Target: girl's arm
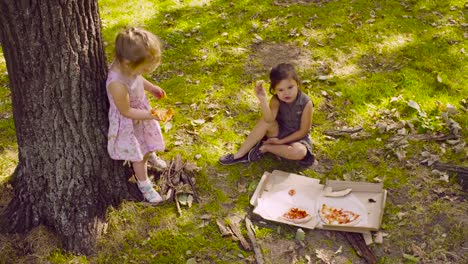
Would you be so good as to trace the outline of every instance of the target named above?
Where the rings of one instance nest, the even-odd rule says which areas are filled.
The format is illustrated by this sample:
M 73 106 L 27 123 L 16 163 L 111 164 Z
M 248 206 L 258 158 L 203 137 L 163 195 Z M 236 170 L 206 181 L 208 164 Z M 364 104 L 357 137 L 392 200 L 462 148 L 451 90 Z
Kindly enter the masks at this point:
M 165 91 L 161 88 L 158 86 L 153 84 L 147 80 L 143 77 L 142 76 L 144 83 L 144 89 L 149 92 L 154 96 L 159 99 L 164 98 L 166 95 Z
M 276 119 L 277 114 L 279 109 L 279 105 L 280 105 L 279 101 L 276 97 L 272 97 L 270 101 L 270 102 L 269 106 L 265 107 L 262 106 L 263 115 L 263 119 L 268 123 L 274 122 Z
M 260 107 L 263 114 L 263 118 L 265 122 L 270 123 L 274 121 L 275 121 L 276 117 L 279 107 L 279 102 L 275 97 L 271 97 L 270 104 L 268 104 L 266 96 L 266 93 L 263 87 L 263 81 L 258 81 L 255 87 L 255 94 L 259 101 Z
M 299 130 L 296 131 L 284 138 L 275 140 L 272 140 L 272 142 L 268 142 L 268 139 L 266 143 L 270 143 L 280 145 L 287 144 L 301 139 L 305 137 L 307 134 L 311 126 L 313 113 L 313 106 L 312 101 L 309 101 L 306 105 L 301 116 L 301 122 Z
M 112 82 L 108 87 L 110 93 L 119 112 L 125 117 L 136 120 L 142 120 L 157 119 L 153 116 L 152 116 L 149 110 L 137 109 L 130 107 L 130 102 L 128 93 L 126 87 L 122 84 L 118 82 Z

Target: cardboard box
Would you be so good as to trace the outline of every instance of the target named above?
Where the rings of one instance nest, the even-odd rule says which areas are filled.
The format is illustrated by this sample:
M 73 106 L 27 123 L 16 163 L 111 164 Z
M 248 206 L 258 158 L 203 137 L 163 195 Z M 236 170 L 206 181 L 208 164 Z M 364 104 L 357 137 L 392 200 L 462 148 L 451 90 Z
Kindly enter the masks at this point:
M 259 215 L 264 219 L 310 229 L 321 229 L 362 233 L 379 230 L 382 220 L 386 199 L 387 191 L 383 189 L 383 183 L 356 182 L 332 180 L 327 180 L 324 185 L 319 183 L 321 180 L 282 171 L 276 170 L 271 173 L 267 172 L 264 173 L 250 201 L 254 208 L 253 212 Z M 325 204 L 349 210 L 360 214 L 360 220 L 350 225 L 326 224 L 319 216 L 318 211 L 322 204 Z M 312 216 L 311 220 L 305 223 L 293 223 L 281 217 L 283 213 L 287 212 L 291 207 L 296 207 L 305 210 Z M 341 191 L 349 188 L 352 189 L 351 193 L 342 197 L 326 197 L 324 190 L 327 187 L 331 187 L 333 191 Z M 291 195 L 287 194 L 290 190 L 294 190 L 295 194 Z

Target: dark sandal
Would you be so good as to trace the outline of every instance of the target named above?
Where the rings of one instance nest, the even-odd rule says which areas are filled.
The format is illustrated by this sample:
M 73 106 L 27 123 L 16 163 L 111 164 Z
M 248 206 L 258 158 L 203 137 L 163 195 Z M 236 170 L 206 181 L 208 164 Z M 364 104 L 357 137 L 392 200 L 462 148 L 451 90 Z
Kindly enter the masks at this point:
M 238 163 L 244 163 L 249 162 L 248 157 L 248 155 L 243 155 L 245 156 L 236 159 L 234 158 L 234 154 L 227 154 L 223 156 L 219 159 L 219 162 L 223 165 L 230 165 Z
M 253 162 L 258 160 L 262 158 L 264 154 L 260 151 L 260 147 L 261 147 L 263 142 L 261 141 L 259 141 L 249 152 L 247 156 L 248 156 L 248 160 L 249 162 Z

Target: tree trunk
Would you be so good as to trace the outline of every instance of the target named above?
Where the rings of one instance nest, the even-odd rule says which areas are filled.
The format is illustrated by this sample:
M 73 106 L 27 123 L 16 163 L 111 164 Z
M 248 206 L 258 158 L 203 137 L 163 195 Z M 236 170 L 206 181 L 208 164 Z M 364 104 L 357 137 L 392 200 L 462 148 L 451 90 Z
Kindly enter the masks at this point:
M 62 238 L 64 248 L 73 252 L 88 254 L 93 252 L 96 239 L 101 233 L 107 207 L 117 205 L 124 199 L 131 199 L 130 193 L 138 195 L 137 186 L 128 184 L 128 170 L 123 167 L 121 162 L 111 160 L 107 154 L 108 102 L 105 90 L 105 81 L 107 72 L 97 0 L 56 0 L 48 1 L 0 0 L 0 37 L 9 75 L 19 154 L 19 162 L 11 180 L 16 194 L 2 216 L 1 230 L 5 232 L 25 232 L 40 224 L 50 227 Z

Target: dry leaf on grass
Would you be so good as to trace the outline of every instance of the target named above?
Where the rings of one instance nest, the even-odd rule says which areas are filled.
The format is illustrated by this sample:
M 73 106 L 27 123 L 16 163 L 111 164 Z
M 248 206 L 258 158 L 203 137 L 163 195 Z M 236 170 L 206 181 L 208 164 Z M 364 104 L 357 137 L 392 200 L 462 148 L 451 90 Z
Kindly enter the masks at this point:
M 333 257 L 333 252 L 323 249 L 317 249 L 315 250 L 316 256 L 317 258 L 321 260 L 325 263 L 328 264 L 332 263 L 331 261 Z

